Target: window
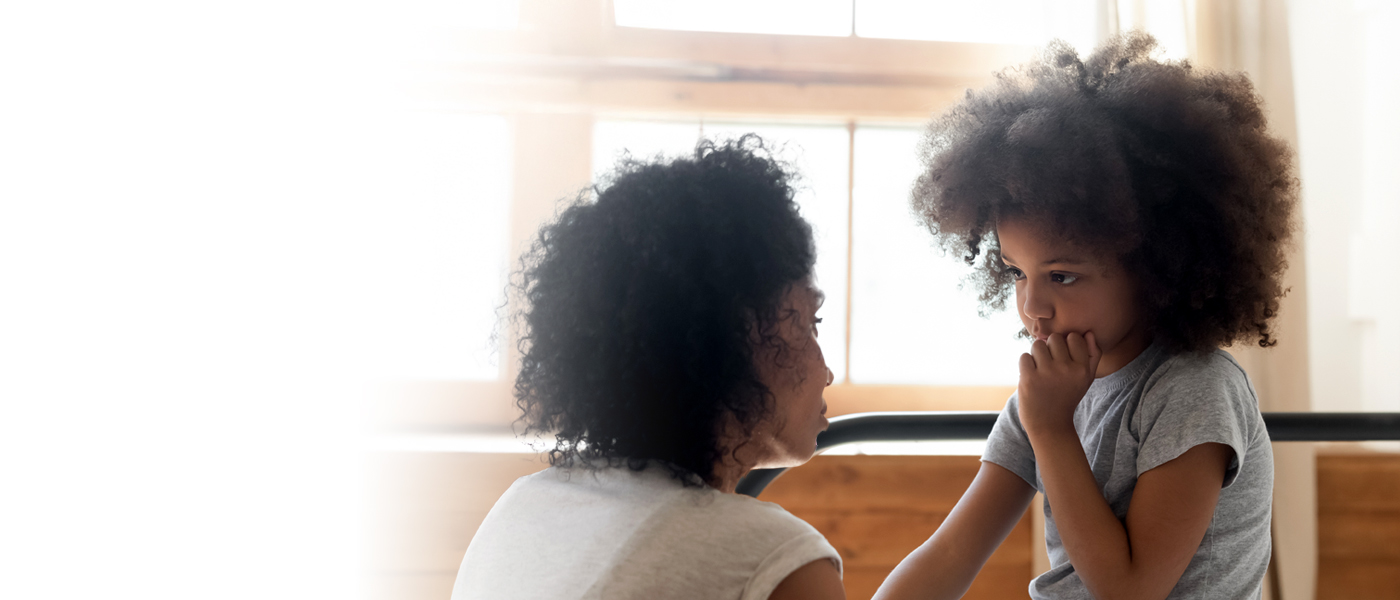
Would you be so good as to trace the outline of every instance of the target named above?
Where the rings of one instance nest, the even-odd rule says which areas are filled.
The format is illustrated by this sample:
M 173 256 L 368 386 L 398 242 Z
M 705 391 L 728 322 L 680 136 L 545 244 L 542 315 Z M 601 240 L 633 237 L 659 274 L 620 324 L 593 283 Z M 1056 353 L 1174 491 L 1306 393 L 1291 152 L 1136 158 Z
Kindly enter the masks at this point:
M 994 385 L 1014 386 L 1018 379 L 1017 357 L 1025 350 L 1026 342 L 1014 338 L 1021 326 L 1015 314 L 1004 311 L 987 320 L 977 316 L 976 292 L 959 288 L 969 269 L 955 256 L 943 256 L 933 247 L 931 235 L 917 223 L 908 203 L 909 191 L 920 170 L 916 149 L 922 130 L 908 127 L 859 127 L 855 133 L 855 148 L 852 293 L 851 379 L 857 383 L 981 386 Z
M 981 0 L 974 2 L 963 0 L 857 0 L 855 7 L 855 35 L 867 37 L 986 43 L 1028 44 L 1041 45 L 1054 38 L 1064 39 L 1083 51 L 1093 48 L 1097 34 L 1097 0 Z
M 988 386 L 1014 385 L 1017 379 L 1016 360 L 1026 344 L 1014 336 L 1022 328 L 1015 315 L 1004 311 L 987 320 L 979 318 L 975 291 L 959 289 L 960 282 L 970 271 L 954 257 L 941 256 L 931 245 L 931 237 L 917 223 L 908 206 L 909 190 L 919 171 L 916 149 L 922 130 L 912 125 L 802 124 L 756 121 L 644 120 L 606 119 L 595 122 L 593 141 L 593 173 L 602 173 L 626 152 L 639 159 L 688 154 L 701 136 L 717 139 L 734 138 L 753 131 L 779 147 L 778 156 L 796 166 L 802 177 L 798 199 L 805 218 L 813 223 L 818 245 L 817 281 L 827 294 L 821 340 L 826 359 L 841 383 Z M 846 336 L 847 303 L 850 307 L 850 336 Z
M 1100 3 L 1096 0 L 981 0 L 973 3 L 965 0 L 719 0 L 705 3 L 670 0 L 614 0 L 616 23 L 620 26 L 677 30 L 792 35 L 839 36 L 958 42 L 1039 45 L 1059 37 L 1086 51 L 1093 47 L 1098 34 Z M 1152 13 L 1144 17 L 1159 20 L 1172 8 L 1155 2 L 1143 10 Z
M 614 0 L 616 23 L 620 26 L 697 31 L 832 36 L 844 36 L 851 34 L 852 0 L 711 0 L 704 2 L 673 0 Z
M 978 316 L 974 291 L 959 289 L 967 268 L 955 257 L 941 256 L 908 209 L 908 190 L 918 171 L 915 148 L 923 122 L 1004 67 L 1022 62 L 1046 34 L 1093 38 L 1098 16 L 1082 0 L 999 0 L 990 4 L 898 4 L 887 0 L 715 3 L 537 0 L 504 8 L 496 31 L 435 33 L 405 92 L 414 106 L 434 107 L 404 129 L 416 150 L 403 153 L 404 169 L 419 176 L 405 193 L 404 241 L 386 250 L 386 263 L 408 265 L 382 300 L 395 322 L 377 333 L 385 370 L 394 379 L 418 382 L 387 394 L 387 421 L 398 427 L 503 427 L 516 417 L 508 381 L 516 355 L 504 328 L 499 346 L 492 338 L 504 299 L 504 277 L 541 222 L 627 149 L 635 156 L 689 153 L 698 137 L 730 137 L 753 131 L 780 145 L 779 155 L 801 171 L 799 203 L 818 235 L 817 281 L 827 294 L 821 343 L 839 383 L 827 397 L 836 414 L 861 410 L 996 409 L 1016 383 L 1016 357 L 1024 347 L 1014 315 Z M 976 23 L 987 21 L 986 9 L 1006 21 L 993 38 L 977 38 Z M 528 158 L 509 165 L 511 153 Z

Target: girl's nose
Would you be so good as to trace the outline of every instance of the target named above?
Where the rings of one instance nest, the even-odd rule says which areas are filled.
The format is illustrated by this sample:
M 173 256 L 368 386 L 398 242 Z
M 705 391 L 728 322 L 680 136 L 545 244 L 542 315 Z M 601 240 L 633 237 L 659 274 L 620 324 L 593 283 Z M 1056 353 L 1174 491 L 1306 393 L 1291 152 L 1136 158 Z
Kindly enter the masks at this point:
M 1054 307 L 1048 298 L 1038 286 L 1028 282 L 1024 286 L 1021 301 L 1023 314 L 1028 318 L 1037 319 L 1048 319 L 1054 317 Z

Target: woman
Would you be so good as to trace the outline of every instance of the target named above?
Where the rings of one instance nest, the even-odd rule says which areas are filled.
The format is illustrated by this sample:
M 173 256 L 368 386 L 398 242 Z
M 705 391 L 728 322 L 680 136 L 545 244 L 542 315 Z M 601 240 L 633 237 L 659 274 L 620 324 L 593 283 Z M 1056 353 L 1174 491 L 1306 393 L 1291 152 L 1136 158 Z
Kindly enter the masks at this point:
M 811 283 L 815 254 L 810 226 L 799 216 L 787 170 L 764 154 L 762 140 L 750 136 L 724 145 L 702 142 L 691 158 L 649 163 L 625 161 L 597 193 L 597 201 L 577 201 L 543 230 L 524 263 L 516 288 L 523 305 L 522 367 L 514 388 L 527 432 L 553 432 L 552 468 L 517 481 L 498 501 L 470 544 L 454 587 L 453 600 L 515 598 L 735 598 L 740 599 L 843 598 L 839 556 L 821 534 L 780 507 L 734 493 L 738 480 L 752 468 L 799 465 L 813 455 L 817 433 L 827 428 L 822 390 L 833 381 L 815 337 L 822 295 Z

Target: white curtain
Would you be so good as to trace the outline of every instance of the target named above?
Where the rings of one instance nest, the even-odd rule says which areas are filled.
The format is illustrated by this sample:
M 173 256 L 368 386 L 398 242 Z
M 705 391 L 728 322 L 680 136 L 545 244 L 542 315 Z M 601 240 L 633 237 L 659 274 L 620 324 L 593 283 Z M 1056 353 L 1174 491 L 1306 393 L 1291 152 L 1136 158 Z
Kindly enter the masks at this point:
M 1166 56 L 1173 59 L 1194 58 L 1193 50 L 1195 30 L 1194 17 L 1195 0 L 1100 0 L 1100 31 L 1105 37 L 1131 30 L 1143 30 L 1155 35 Z

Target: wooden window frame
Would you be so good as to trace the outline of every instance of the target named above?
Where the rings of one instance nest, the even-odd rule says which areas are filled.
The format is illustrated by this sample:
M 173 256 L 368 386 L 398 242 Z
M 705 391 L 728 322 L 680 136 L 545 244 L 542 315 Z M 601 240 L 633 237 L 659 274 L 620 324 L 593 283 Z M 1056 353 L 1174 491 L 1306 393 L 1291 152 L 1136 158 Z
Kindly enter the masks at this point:
M 997 70 L 1029 59 L 1034 48 L 1026 46 L 860 38 L 671 31 L 614 26 L 610 0 L 522 0 L 520 27 L 517 31 L 441 32 L 420 38 L 429 55 L 407 64 L 399 84 L 414 107 L 505 114 L 517 125 L 543 115 L 571 115 L 575 126 L 590 126 L 596 116 L 845 123 L 853 137 L 856 123 L 922 122 L 959 100 L 967 90 L 988 84 Z M 518 417 L 511 392 L 518 356 L 509 340 L 501 347 L 501 378 L 488 382 L 428 381 L 387 383 L 372 391 L 371 420 L 383 428 L 423 430 L 500 430 Z M 828 414 L 898 410 L 999 410 L 1015 386 L 872 385 L 846 382 L 827 388 Z M 513 195 L 512 257 L 517 256 L 561 194 L 528 197 L 522 192 Z M 514 127 L 517 155 L 515 181 L 528 180 L 546 167 L 518 150 L 541 142 L 531 127 Z M 851 268 L 848 259 L 847 362 L 850 356 Z M 573 147 L 573 155 L 591 158 L 591 147 Z

